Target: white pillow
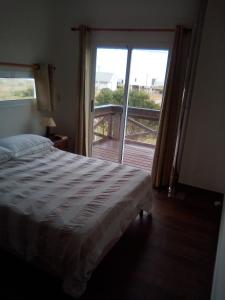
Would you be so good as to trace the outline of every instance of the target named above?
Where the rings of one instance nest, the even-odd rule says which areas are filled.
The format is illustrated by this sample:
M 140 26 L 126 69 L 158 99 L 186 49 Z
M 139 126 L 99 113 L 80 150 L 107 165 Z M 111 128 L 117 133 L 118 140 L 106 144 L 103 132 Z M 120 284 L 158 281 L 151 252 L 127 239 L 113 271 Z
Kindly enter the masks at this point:
M 3 147 L 0 147 L 0 163 L 10 160 L 13 156 L 11 151 Z
M 51 148 L 53 144 L 48 138 L 42 136 L 31 134 L 21 134 L 23 135 L 18 135 L 0 139 L 0 146 L 4 147 L 8 149 L 12 152 L 13 157 L 18 157 L 35 153 L 40 152 L 44 150 L 44 151 Z

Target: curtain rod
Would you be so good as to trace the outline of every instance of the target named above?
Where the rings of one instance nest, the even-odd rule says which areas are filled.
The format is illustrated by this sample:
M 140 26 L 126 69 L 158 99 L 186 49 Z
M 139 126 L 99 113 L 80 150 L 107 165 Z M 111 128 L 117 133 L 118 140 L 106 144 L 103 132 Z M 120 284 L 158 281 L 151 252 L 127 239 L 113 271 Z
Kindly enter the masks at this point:
M 26 68 L 33 68 L 34 65 L 30 64 L 22 64 L 14 63 L 4 62 L 0 62 L 0 65 L 7 66 L 21 67 Z
M 90 31 L 109 31 L 120 32 L 124 31 L 131 32 L 175 32 L 175 29 L 171 28 L 104 28 L 88 27 L 86 28 Z M 74 31 L 80 31 L 81 27 L 72 27 L 71 30 Z
M 34 70 L 39 69 L 39 64 L 22 64 L 14 63 L 4 62 L 0 62 L 0 66 L 8 66 L 24 68 L 32 68 Z M 50 65 L 52 66 L 55 71 L 56 69 L 55 65 Z

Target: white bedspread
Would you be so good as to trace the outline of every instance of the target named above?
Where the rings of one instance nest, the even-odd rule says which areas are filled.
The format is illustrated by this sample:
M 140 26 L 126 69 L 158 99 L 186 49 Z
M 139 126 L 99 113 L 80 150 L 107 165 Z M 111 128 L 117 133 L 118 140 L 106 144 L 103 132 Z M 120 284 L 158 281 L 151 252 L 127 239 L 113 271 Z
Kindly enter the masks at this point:
M 111 247 L 119 238 L 130 223 L 137 215 L 141 209 L 151 211 L 151 191 L 150 176 L 146 172 L 117 164 L 80 156 L 55 149 L 45 154 L 28 156 L 6 162 L 0 165 L 0 245 L 14 252 L 48 271 L 53 272 L 63 280 L 63 287 L 66 292 L 75 297 L 79 297 L 85 290 L 87 282 L 96 266 Z

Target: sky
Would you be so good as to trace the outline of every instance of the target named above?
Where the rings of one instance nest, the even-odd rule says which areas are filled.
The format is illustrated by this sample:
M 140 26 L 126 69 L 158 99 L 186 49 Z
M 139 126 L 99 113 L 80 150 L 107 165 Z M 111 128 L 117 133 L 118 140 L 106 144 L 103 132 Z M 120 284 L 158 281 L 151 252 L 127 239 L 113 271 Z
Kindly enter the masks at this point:
M 144 50 L 134 49 L 132 52 L 131 67 L 130 80 L 130 84 L 136 84 L 141 85 L 150 86 L 153 78 L 157 80 L 155 81 L 162 84 L 164 82 L 166 70 L 168 54 L 168 50 Z M 106 72 L 113 73 L 120 79 L 125 79 L 126 66 L 127 54 L 127 49 L 108 49 L 98 48 L 97 51 L 96 72 Z

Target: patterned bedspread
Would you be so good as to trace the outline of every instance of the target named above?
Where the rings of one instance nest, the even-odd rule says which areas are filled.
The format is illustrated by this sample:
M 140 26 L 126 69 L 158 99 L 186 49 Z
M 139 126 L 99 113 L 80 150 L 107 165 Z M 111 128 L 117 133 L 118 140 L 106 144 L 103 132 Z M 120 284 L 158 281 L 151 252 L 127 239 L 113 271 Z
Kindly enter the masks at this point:
M 119 238 L 141 209 L 151 211 L 151 191 L 150 176 L 146 172 L 117 164 L 77 155 L 54 149 L 44 154 L 28 156 L 6 162 L 0 165 L 0 245 L 44 269 L 53 273 L 62 278 L 64 291 L 77 298 L 84 292 L 89 278 L 99 262 Z

